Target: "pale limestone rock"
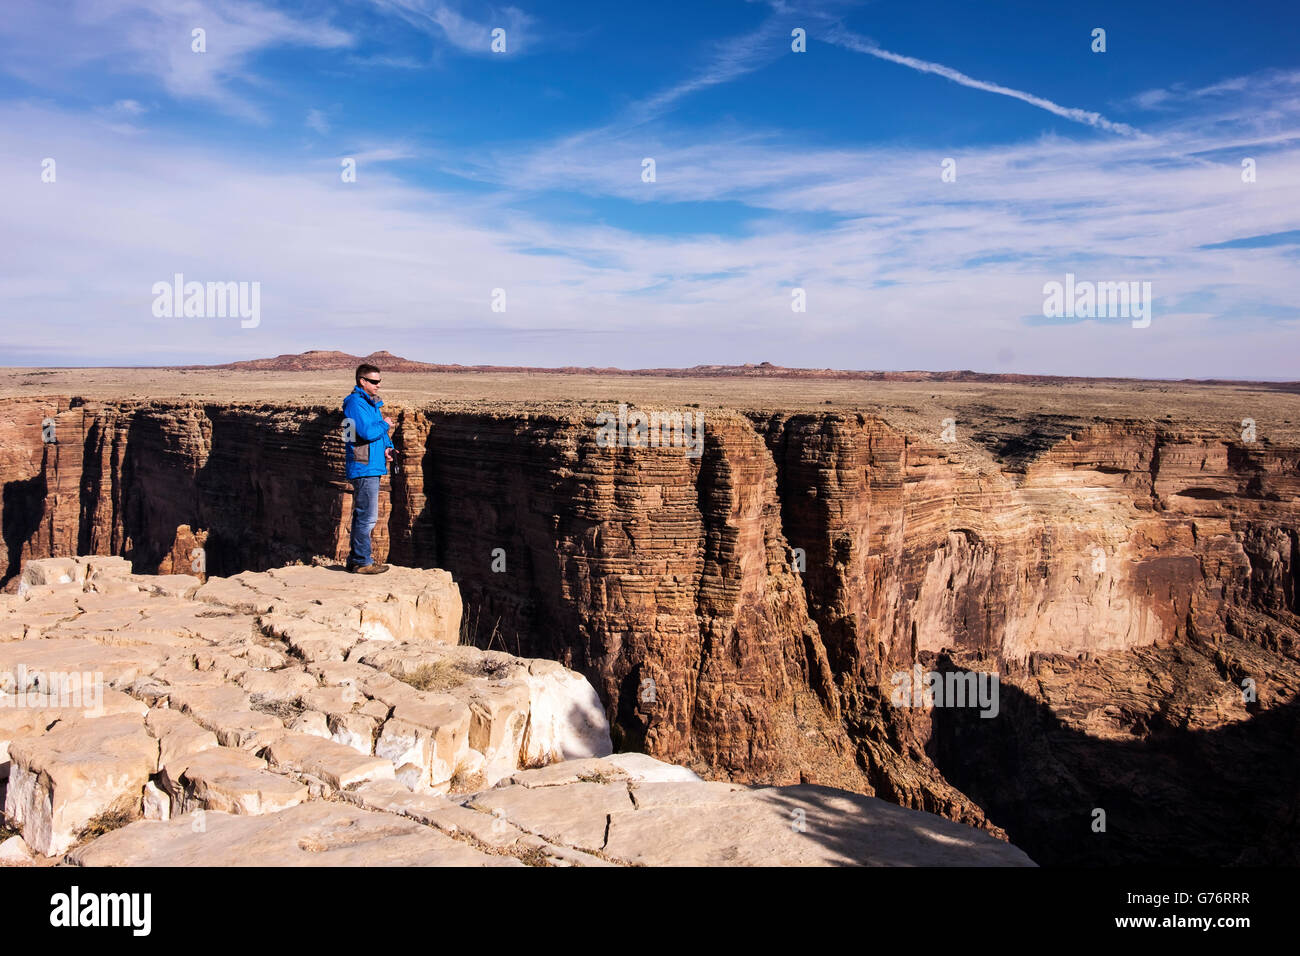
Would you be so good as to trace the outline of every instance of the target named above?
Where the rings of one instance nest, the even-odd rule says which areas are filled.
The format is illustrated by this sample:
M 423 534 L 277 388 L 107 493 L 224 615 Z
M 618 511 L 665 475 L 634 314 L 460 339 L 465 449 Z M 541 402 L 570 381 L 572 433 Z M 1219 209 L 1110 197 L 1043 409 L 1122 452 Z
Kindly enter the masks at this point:
M 300 695 L 303 706 L 309 709 L 319 711 L 329 716 L 351 714 L 365 702 L 365 696 L 351 686 L 331 687 L 314 686 Z
M 253 750 L 259 749 L 285 732 L 283 723 L 272 715 L 251 710 L 249 694 L 231 684 L 212 685 L 186 685 L 173 688 L 170 698 L 171 706 L 189 715 L 201 726 L 215 733 L 222 746 L 237 747 Z
M 65 720 L 45 735 L 21 737 L 10 742 L 9 753 L 12 765 L 6 794 L 5 813 L 20 829 L 29 846 L 48 857 L 62 854 L 72 845 L 78 832 L 97 815 L 116 807 L 139 808 L 142 790 L 157 765 L 158 743 L 148 733 L 141 717 L 129 713 L 92 719 Z
M 635 782 L 628 788 L 633 805 L 639 810 L 667 807 L 696 806 L 707 803 L 711 805 L 723 805 L 729 802 L 743 802 L 749 799 L 749 789 L 743 785 L 722 781 L 661 781 L 657 782 Z
M 428 768 L 414 763 L 405 763 L 395 768 L 395 780 L 408 790 L 419 793 L 433 792 L 433 788 L 428 784 Z
M 195 593 L 198 600 L 239 609 L 246 613 L 286 615 L 309 620 L 335 628 L 346 628 L 362 632 L 363 639 L 455 644 L 458 640 L 462 605 L 459 590 L 446 571 L 393 567 L 383 576 L 352 576 L 319 567 L 284 567 L 256 574 L 245 573 L 226 579 L 211 579 Z
M 308 798 L 308 787 L 285 776 L 267 771 L 265 761 L 244 751 L 226 747 L 219 747 L 195 755 L 187 760 L 185 770 L 178 781 L 181 795 L 179 812 L 187 813 L 200 809 L 239 814 L 273 813 L 301 803 Z
M 188 598 L 192 598 L 202 583 L 198 577 L 190 575 L 172 574 L 174 575 L 141 575 L 133 577 L 133 582 L 143 589 L 155 594 Z
M 381 757 L 370 757 L 359 754 L 352 748 L 334 741 L 303 734 L 288 733 L 273 742 L 266 750 L 267 759 L 272 767 L 308 774 L 318 777 L 337 789 L 345 789 L 353 784 L 370 780 L 394 778 L 394 768 L 391 762 Z
M 20 667 L 30 675 L 38 673 L 89 673 L 101 679 L 105 685 L 116 688 L 128 686 L 139 677 L 152 673 L 169 656 L 167 648 L 148 645 L 114 646 L 104 645 L 78 637 L 29 640 L 0 643 L 0 673 L 16 674 Z
M 188 759 L 201 752 L 219 747 L 217 736 L 202 727 L 190 718 L 175 710 L 155 708 L 145 715 L 145 725 L 149 732 L 159 743 L 159 752 L 156 770 L 160 771 L 171 767 L 177 779 L 183 771 Z
M 612 813 L 635 810 L 625 783 L 597 783 L 579 782 L 563 786 L 531 788 L 512 785 L 482 792 L 473 796 L 468 805 L 487 813 L 499 811 L 512 823 L 551 842 L 588 850 L 600 850 L 605 843 L 607 816 Z
M 648 782 L 697 781 L 702 780 L 697 774 L 687 768 L 663 762 L 645 754 L 633 752 L 610 754 L 602 759 L 605 764 L 617 767 L 625 771 L 631 780 Z
M 166 823 L 141 821 L 112 832 L 68 855 L 69 862 L 85 866 L 246 866 L 253 860 L 259 866 L 521 866 L 519 859 L 488 854 L 426 826 L 393 814 L 368 811 L 342 803 L 311 801 L 271 815 L 239 816 L 213 812 L 204 813 L 201 830 L 187 817 L 177 817 Z
M 316 680 L 301 670 L 289 668 L 284 670 L 270 671 L 248 670 L 243 672 L 237 681 L 249 695 L 282 705 L 292 704 L 306 693 L 318 689 Z
M 482 756 L 482 772 L 488 787 L 517 769 L 530 717 L 531 686 L 522 680 L 489 681 L 476 679 L 454 689 L 454 695 L 467 701 L 471 715 L 467 745 Z
M 87 580 L 115 578 L 121 580 L 126 580 L 132 573 L 132 562 L 124 557 L 116 556 L 94 555 L 84 555 L 73 559 L 85 567 L 85 576 Z
M 289 731 L 328 739 L 332 736 L 327 723 L 327 716 L 317 711 L 306 711 L 299 715 L 289 726 Z
M 481 812 L 458 804 L 440 795 L 425 793 L 414 793 L 396 781 L 375 781 L 364 784 L 352 791 L 341 794 L 344 799 L 364 808 L 399 814 L 453 835 L 463 833 L 486 845 L 501 848 L 509 847 L 525 835 L 524 831 L 505 820 L 504 816 Z
M 614 859 L 649 865 L 754 866 L 865 865 L 1033 865 L 1024 853 L 974 828 L 856 794 L 810 785 L 729 791 L 685 783 L 638 784 L 632 794 L 644 807 L 611 815 L 604 853 Z M 698 791 L 691 799 L 687 787 Z
M 227 682 L 221 673 L 195 669 L 192 656 L 182 655 L 170 659 L 164 664 L 156 668 L 149 676 L 161 681 L 168 685 L 185 687 L 194 686 L 222 686 Z
M 580 757 L 609 755 L 613 749 L 604 709 L 594 689 L 584 677 L 553 661 L 533 660 L 524 678 L 530 689 L 529 720 L 524 739 L 522 761 L 530 766 Z
M 580 758 L 551 764 L 540 768 L 516 771 L 508 779 L 509 784 L 533 788 L 566 785 L 585 780 L 599 782 L 602 777 L 606 783 L 630 779 L 628 772 L 606 758 Z
M 331 739 L 351 748 L 364 755 L 369 755 L 373 753 L 377 722 L 371 717 L 358 713 L 328 715 L 328 725 Z
M 284 641 L 302 659 L 309 662 L 344 662 L 350 648 L 363 640 L 363 636 L 359 630 L 344 628 L 333 628 L 324 624 L 280 614 L 267 614 L 260 619 L 266 631 L 275 638 Z
M 402 772 L 408 767 L 416 768 L 419 772 L 415 785 L 428 784 L 430 763 L 432 754 L 432 731 L 395 717 L 387 721 L 382 729 L 374 751 L 375 755 L 387 759 Z
M 145 784 L 143 796 L 143 819 L 163 821 L 169 820 L 171 816 L 172 800 L 170 795 L 156 785 L 152 780 Z
M 11 696 L 0 702 L 0 769 L 8 766 L 8 749 L 10 741 L 23 736 L 38 736 L 64 722 L 80 719 L 94 719 L 98 717 L 123 714 L 143 715 L 148 710 L 143 703 L 117 691 L 103 690 L 102 697 L 93 708 L 77 706 L 57 707 L 43 707 L 11 706 L 18 703 L 18 698 Z
M 86 568 L 73 558 L 48 558 L 28 561 L 23 568 L 19 594 L 25 594 L 31 587 L 44 586 L 53 586 L 82 585 L 85 579 Z
M 244 659 L 251 668 L 268 671 L 280 669 L 290 664 L 290 658 L 280 650 L 252 642 L 246 642 L 232 650 L 233 656 Z
M 428 768 L 428 784 L 437 788 L 448 784 L 468 749 L 471 712 L 467 704 L 450 695 L 423 694 L 420 702 L 410 701 L 399 703 L 394 709 L 394 719 L 403 721 L 403 725 L 414 725 L 428 732 L 429 745 Z
M 34 855 L 24 840 L 19 836 L 13 836 L 0 843 L 0 867 L 9 866 L 28 866 L 34 862 Z

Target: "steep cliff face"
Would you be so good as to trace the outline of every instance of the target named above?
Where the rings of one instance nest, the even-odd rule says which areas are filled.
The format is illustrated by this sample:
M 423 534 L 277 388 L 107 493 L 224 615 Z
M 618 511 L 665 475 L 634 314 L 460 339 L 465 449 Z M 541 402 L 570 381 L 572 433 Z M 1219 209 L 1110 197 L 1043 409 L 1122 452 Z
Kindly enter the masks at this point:
M 692 459 L 680 448 L 598 448 L 591 414 L 423 409 L 397 413 L 397 455 L 375 542 L 396 563 L 449 569 L 466 597 L 465 637 L 515 654 L 555 658 L 587 675 L 604 700 L 619 743 L 737 781 L 833 783 L 1006 833 L 1039 861 L 1131 862 L 1171 853 L 1215 862 L 1273 857 L 1244 851 L 1251 840 L 1285 841 L 1296 825 L 1293 698 L 1300 687 L 1300 449 L 1237 441 L 1191 427 L 1115 422 L 1056 434 L 1028 450 L 976 435 L 976 445 L 920 440 L 867 415 L 709 412 L 703 454 Z M 85 553 L 123 553 L 146 572 L 175 557 L 180 524 L 204 534 L 208 570 L 221 574 L 344 553 L 350 516 L 336 411 L 323 408 L 23 400 L 8 402 L 0 432 L 6 577 L 26 558 Z M 917 666 L 999 674 L 999 716 L 988 720 L 969 708 L 896 707 L 890 696 L 898 675 Z M 41 442 L 43 418 L 55 418 L 58 445 Z M 1237 777 L 1205 781 L 1206 767 L 1231 766 Z M 1099 808 L 1110 815 L 1105 832 L 1092 826 Z M 1245 758 L 1279 768 L 1268 778 Z
M 1295 859 L 1297 776 L 1286 754 L 1298 740 L 1292 702 L 1300 688 L 1297 660 L 1297 529 L 1300 525 L 1300 458 L 1296 450 L 1247 445 L 1209 434 L 1122 423 L 1091 428 L 1057 442 L 1022 468 L 974 468 L 943 446 L 904 437 L 874 421 L 840 416 L 766 416 L 755 419 L 780 467 L 785 534 L 808 555 L 808 606 L 823 636 L 844 702 L 844 722 L 878 790 L 901 802 L 961 818 L 964 807 L 922 772 L 931 765 L 1043 863 Z M 986 720 L 967 709 L 890 707 L 891 676 L 919 662 L 927 668 L 1001 672 L 1003 713 Z M 1112 815 L 1106 831 L 1092 829 L 1099 809 Z

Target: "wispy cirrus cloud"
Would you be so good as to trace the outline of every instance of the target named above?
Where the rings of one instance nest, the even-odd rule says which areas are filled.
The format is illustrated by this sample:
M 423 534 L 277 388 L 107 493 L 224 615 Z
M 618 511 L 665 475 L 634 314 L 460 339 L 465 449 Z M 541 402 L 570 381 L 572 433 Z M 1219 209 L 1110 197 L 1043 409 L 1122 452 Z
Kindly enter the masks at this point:
M 286 46 L 334 49 L 352 45 L 352 35 L 321 18 L 300 19 L 255 0 L 10 0 L 0 21 L 0 38 L 6 49 L 0 68 L 43 89 L 73 88 L 90 69 L 125 75 L 143 75 L 157 80 L 168 94 L 178 99 L 208 102 L 232 115 L 263 122 L 266 115 L 245 93 L 255 82 L 249 65 L 260 52 Z M 193 30 L 205 31 L 205 52 L 195 52 Z
M 88 143 L 77 114 L 6 106 L 0 124 L 22 133 L 0 145 L 0 164 L 33 166 L 29 184 L 0 213 L 0 234 L 26 238 L 6 245 L 0 283 L 9 330 L 38 329 L 86 362 L 137 361 L 139 340 L 176 359 L 275 354 L 363 335 L 401 353 L 507 364 L 685 365 L 766 358 L 792 364 L 886 367 L 976 368 L 1072 374 L 1169 376 L 1293 377 L 1295 245 L 1256 239 L 1293 231 L 1300 202 L 1300 143 L 1252 140 L 1262 127 L 1233 119 L 1234 137 L 1260 159 L 1259 182 L 1243 184 L 1234 158 L 1191 160 L 1218 141 L 1206 116 L 1153 127 L 1147 139 L 1042 137 L 1029 142 L 955 149 L 957 181 L 941 182 L 939 161 L 951 151 L 894 145 L 820 149 L 756 133 L 738 139 L 653 131 L 662 172 L 659 183 L 644 184 L 626 162 L 637 139 L 615 139 L 565 153 L 546 148 L 509 157 L 465 149 L 424 158 L 443 165 L 458 154 L 490 189 L 471 195 L 407 184 L 375 164 L 408 151 L 395 145 L 371 147 L 358 183 L 345 186 L 328 160 L 308 170 L 228 153 L 210 155 L 151 136 L 145 143 Z M 660 236 L 589 220 L 558 222 L 530 212 L 519 197 L 550 186 L 606 203 L 740 203 L 751 217 L 739 230 L 698 229 Z M 249 333 L 219 322 L 157 321 L 148 312 L 150 284 L 179 271 L 199 279 L 261 280 L 264 322 Z M 1138 332 L 1119 322 L 1042 322 L 1042 285 L 1068 271 L 1093 280 L 1152 280 L 1157 301 L 1152 326 Z M 56 185 L 40 185 L 33 162 L 37 143 L 80 173 Z M 788 297 L 794 285 L 808 290 L 809 312 L 793 316 Z M 509 312 L 490 312 L 491 289 L 507 289 Z M 224 241 L 209 241 L 217 209 Z M 1231 114 L 1250 103 L 1220 104 Z
M 471 16 L 444 0 L 372 0 L 373 4 L 383 12 L 400 17 L 413 26 L 446 42 L 463 52 L 487 55 L 492 54 L 492 30 L 499 28 L 505 30 L 506 46 L 503 56 L 527 52 L 534 42 L 534 28 L 538 21 L 530 14 L 514 6 L 501 7 L 480 5 Z
M 331 128 L 328 118 L 325 112 L 319 109 L 313 108 L 308 110 L 304 123 L 308 128 L 321 135 L 327 135 Z

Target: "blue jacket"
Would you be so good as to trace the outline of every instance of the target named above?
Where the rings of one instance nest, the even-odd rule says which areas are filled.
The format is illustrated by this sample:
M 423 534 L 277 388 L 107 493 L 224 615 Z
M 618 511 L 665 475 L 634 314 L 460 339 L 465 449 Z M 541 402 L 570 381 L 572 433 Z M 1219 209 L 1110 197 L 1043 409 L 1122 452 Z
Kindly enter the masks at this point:
M 394 447 L 389 435 L 389 428 L 380 411 L 384 403 L 381 399 L 370 399 L 359 385 L 344 399 L 342 406 L 344 417 L 353 421 L 356 439 L 355 446 L 361 447 L 363 458 L 368 448 L 369 462 L 356 460 L 354 442 L 347 442 L 345 451 L 346 475 L 348 479 L 371 476 L 382 476 L 387 474 L 387 465 L 385 449 Z

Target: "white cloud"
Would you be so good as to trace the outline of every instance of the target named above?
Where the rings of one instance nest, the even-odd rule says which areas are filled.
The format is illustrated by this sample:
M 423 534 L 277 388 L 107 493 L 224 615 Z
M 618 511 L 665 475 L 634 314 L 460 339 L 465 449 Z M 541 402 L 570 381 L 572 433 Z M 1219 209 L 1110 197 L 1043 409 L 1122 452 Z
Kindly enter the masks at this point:
M 319 134 L 324 135 L 329 133 L 330 129 L 330 125 L 326 115 L 321 109 L 308 109 L 305 121 L 306 126 Z
M 452 5 L 441 0 L 372 0 L 381 11 L 400 17 L 417 28 L 447 42 L 463 52 L 491 55 L 492 30 L 499 28 L 506 30 L 506 50 L 503 56 L 526 52 L 533 42 L 536 18 L 514 6 L 496 7 L 480 7 L 476 10 L 477 18 L 462 13 Z
M 1235 159 L 1192 161 L 1191 155 L 1225 143 L 1211 118 L 1173 123 L 1144 140 L 1120 138 L 1080 142 L 1054 137 L 1016 145 L 951 150 L 885 147 L 827 150 L 774 144 L 770 139 L 658 135 L 659 183 L 639 182 L 640 138 L 520 153 L 464 155 L 466 170 L 501 188 L 474 196 L 415 188 L 385 173 L 382 162 L 415 152 L 400 144 L 370 144 L 357 184 L 342 184 L 336 159 L 303 164 L 182 146 L 147 130 L 131 141 L 98 141 L 78 114 L 12 104 L 0 107 L 0 166 L 30 170 L 30 180 L 0 212 L 0 252 L 8 266 L 1 282 L 0 350 L 26 355 L 44 346 L 73 362 L 196 361 L 297 351 L 325 344 L 457 361 L 511 364 L 685 365 L 767 359 L 785 364 L 873 368 L 974 368 L 1071 374 L 1293 377 L 1295 324 L 1249 316 L 1228 322 L 1195 300 L 1208 289 L 1229 308 L 1287 307 L 1299 285 L 1294 248 L 1202 250 L 1204 244 L 1295 228 L 1290 210 L 1300 207 L 1300 148 L 1277 138 L 1262 151 L 1260 182 L 1241 184 Z M 515 201 L 530 190 L 557 187 L 598 197 L 657 202 L 728 200 L 750 203 L 764 220 L 748 235 L 657 236 L 589 223 L 557 224 L 521 212 Z M 1135 331 L 1124 324 L 1026 325 L 1024 318 L 1041 312 L 1043 283 L 1067 271 L 1096 280 L 1152 280 L 1157 301 L 1152 327 Z M 261 281 L 263 322 L 255 331 L 217 320 L 158 320 L 150 315 L 150 286 L 178 272 L 199 280 Z M 59 158 L 59 182 L 41 185 L 35 155 Z M 792 314 L 788 290 L 796 283 L 808 289 L 809 313 Z M 941 183 L 939 161 L 948 154 L 958 159 L 958 182 Z M 508 312 L 491 313 L 487 297 L 495 287 L 507 289 Z M 1225 132 L 1246 143 L 1257 129 L 1236 121 Z M 808 225 L 809 215 L 849 217 L 838 224 Z M 1014 350 L 1014 366 L 996 357 Z
M 231 114 L 254 120 L 265 119 L 260 110 L 245 96 L 247 87 L 256 83 L 249 64 L 258 53 L 285 45 L 332 49 L 351 45 L 352 36 L 321 19 L 301 20 L 251 0 L 9 0 L 0 23 L 5 52 L 0 68 L 44 89 L 75 88 L 76 77 L 84 70 L 149 76 L 159 81 L 166 92 L 177 99 L 206 101 Z M 206 53 L 192 50 L 194 29 L 206 30 Z

